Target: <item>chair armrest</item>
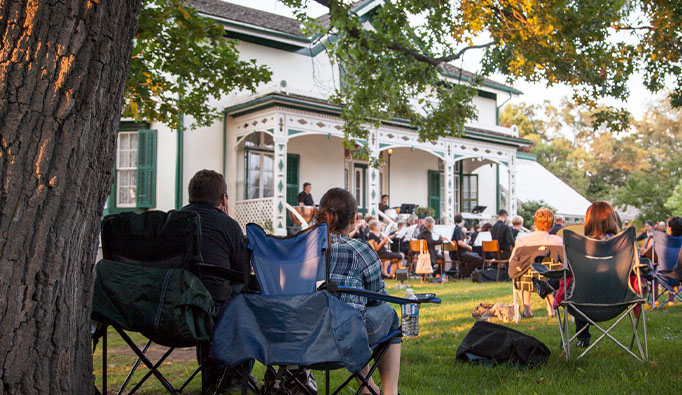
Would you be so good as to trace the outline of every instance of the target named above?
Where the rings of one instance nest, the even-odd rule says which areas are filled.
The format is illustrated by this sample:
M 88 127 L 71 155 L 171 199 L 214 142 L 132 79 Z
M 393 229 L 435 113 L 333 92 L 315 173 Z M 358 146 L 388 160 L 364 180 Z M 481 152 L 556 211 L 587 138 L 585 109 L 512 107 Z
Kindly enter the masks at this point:
M 558 279 L 562 278 L 566 275 L 570 275 L 570 271 L 566 268 L 559 269 L 555 270 L 549 270 L 546 265 L 538 262 L 532 262 L 531 265 L 532 269 L 536 271 L 539 274 L 547 278 Z
M 428 297 L 416 300 L 397 297 L 368 290 L 349 287 L 337 286 L 334 291 L 344 293 L 365 297 L 372 300 L 383 301 L 391 303 L 403 305 L 404 304 L 415 303 L 419 304 L 424 303 L 431 303 L 440 304 L 441 300 L 434 295 L 436 294 L 428 294 Z M 332 287 L 327 289 L 332 293 Z

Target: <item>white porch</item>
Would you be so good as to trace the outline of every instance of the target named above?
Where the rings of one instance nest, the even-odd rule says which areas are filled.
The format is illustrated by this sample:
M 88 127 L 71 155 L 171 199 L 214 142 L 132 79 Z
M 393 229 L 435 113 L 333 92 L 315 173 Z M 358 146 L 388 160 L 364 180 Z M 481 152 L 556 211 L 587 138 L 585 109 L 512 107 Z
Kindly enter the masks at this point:
M 418 141 L 416 133 L 410 129 L 396 125 L 386 125 L 371 131 L 367 141 L 357 141 L 369 145 L 372 158 L 381 158 L 383 165 L 373 169 L 366 161 L 352 160 L 343 148 L 342 122 L 339 117 L 317 108 L 313 111 L 276 105 L 268 108 L 251 112 L 235 111 L 226 119 L 227 146 L 231 148 L 226 165 L 231 214 L 243 226 L 249 222 L 257 222 L 272 230 L 275 234 L 286 234 L 287 202 L 296 205 L 296 197 L 304 182 L 312 183 L 312 194 L 317 204 L 325 191 L 333 187 L 343 187 L 351 191 L 358 200 L 360 210 L 376 215 L 381 194 L 391 195 L 391 206 L 409 203 L 433 207 L 441 218 L 451 219 L 456 212 L 472 210 L 474 203 L 488 207 L 484 213 L 491 216 L 499 208 L 506 208 L 511 214 L 516 212 L 514 189 L 516 154 L 517 145 L 496 143 L 481 133 L 484 138 L 442 138 L 434 143 Z

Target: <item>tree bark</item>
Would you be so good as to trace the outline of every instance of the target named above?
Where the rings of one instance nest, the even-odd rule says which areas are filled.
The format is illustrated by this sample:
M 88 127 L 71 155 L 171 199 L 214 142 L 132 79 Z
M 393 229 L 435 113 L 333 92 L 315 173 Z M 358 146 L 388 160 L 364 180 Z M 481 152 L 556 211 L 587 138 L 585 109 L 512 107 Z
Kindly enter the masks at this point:
M 0 394 L 85 394 L 93 392 L 92 361 L 90 346 L 90 317 L 93 273 L 103 206 L 110 190 L 118 124 L 141 0 L 71 0 L 62 2 L 41 0 L 0 0 L 0 194 Z

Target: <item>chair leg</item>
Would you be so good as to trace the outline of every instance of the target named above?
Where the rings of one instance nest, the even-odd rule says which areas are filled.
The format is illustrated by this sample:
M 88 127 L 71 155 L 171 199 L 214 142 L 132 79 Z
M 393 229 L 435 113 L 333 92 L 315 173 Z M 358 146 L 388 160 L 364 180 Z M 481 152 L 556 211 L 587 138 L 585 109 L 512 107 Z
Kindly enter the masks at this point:
M 132 367 L 126 378 L 120 388 L 117 394 L 118 395 L 122 394 L 132 378 L 141 361 L 139 357 Z M 142 353 L 146 355 L 148 349 L 152 342 L 151 340 L 148 340 L 143 348 Z M 149 376 L 145 376 L 145 379 L 141 380 L 142 383 Z M 132 393 L 135 389 L 131 391 Z
M 108 328 L 109 327 L 105 326 L 103 338 L 102 353 L 102 367 L 103 371 L 102 384 L 102 394 L 107 395 L 107 336 Z
M 129 393 L 129 395 L 134 394 L 143 384 L 152 374 L 152 372 L 148 371 Z M 174 348 L 169 348 L 162 356 L 154 365 L 154 369 L 158 369 L 168 356 L 173 352 Z
M 149 369 L 152 373 L 161 383 L 166 389 L 170 393 L 175 395 L 177 392 L 175 389 L 167 380 L 157 369 L 151 362 L 139 349 L 132 340 L 121 328 L 115 327 L 115 328 L 119 334 L 128 345 Z
M 329 395 L 330 391 L 330 371 L 331 370 L 327 369 L 325 375 L 325 395 Z

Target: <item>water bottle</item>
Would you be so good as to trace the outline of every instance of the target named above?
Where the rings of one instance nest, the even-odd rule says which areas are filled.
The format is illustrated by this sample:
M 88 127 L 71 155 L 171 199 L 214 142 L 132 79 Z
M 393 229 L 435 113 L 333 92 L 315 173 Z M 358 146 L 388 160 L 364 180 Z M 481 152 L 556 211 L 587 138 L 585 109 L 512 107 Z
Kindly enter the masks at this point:
M 419 328 L 418 324 L 419 304 L 417 303 L 406 303 L 408 304 L 403 304 L 401 308 L 402 312 L 402 331 L 403 337 L 417 337 Z M 417 300 L 417 297 L 415 296 L 412 288 L 408 288 L 404 297 L 406 299 Z

